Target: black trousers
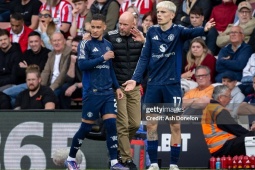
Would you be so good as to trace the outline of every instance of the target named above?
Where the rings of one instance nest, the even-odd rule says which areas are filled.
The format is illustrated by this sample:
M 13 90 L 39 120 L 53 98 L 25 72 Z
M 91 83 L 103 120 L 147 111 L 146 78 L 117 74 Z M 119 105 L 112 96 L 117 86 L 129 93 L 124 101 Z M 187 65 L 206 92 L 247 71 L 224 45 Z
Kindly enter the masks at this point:
M 245 137 L 251 136 L 255 136 L 255 132 L 251 131 L 250 132 L 246 134 L 235 138 L 227 141 L 223 146 L 223 147 L 211 155 L 215 157 L 220 157 L 224 155 L 226 156 L 230 156 L 232 157 L 236 155 L 246 155 L 245 147 L 245 143 L 244 141 Z

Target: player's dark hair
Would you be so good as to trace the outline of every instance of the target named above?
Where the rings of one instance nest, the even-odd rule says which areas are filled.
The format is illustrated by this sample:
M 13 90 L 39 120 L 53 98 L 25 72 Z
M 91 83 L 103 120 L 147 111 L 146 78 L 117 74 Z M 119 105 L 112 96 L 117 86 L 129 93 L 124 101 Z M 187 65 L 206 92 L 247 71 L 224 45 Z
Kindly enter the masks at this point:
M 104 15 L 100 14 L 96 13 L 98 14 L 94 14 L 92 17 L 92 20 L 97 20 L 101 21 L 105 23 L 106 21 L 106 17 Z

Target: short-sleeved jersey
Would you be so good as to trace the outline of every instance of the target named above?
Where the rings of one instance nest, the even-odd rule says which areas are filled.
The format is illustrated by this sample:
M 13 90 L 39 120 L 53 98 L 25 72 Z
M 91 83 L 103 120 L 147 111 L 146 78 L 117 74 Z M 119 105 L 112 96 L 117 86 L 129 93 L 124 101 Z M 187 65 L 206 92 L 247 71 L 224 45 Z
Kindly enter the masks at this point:
M 65 0 L 61 0 L 55 7 L 51 7 L 45 3 L 42 4 L 39 11 L 46 10 L 52 11 L 51 12 L 53 19 L 54 23 L 59 27 L 60 27 L 62 23 L 70 23 L 71 25 L 72 19 L 72 6 L 69 2 Z
M 93 38 L 90 40 L 86 40 L 81 42 L 78 47 L 78 64 L 80 69 L 83 73 L 82 83 L 83 85 L 83 96 L 87 94 L 89 92 L 96 92 L 101 94 L 105 92 L 110 91 L 112 92 L 112 88 L 119 88 L 119 85 L 116 78 L 113 68 L 112 64 L 112 60 L 105 61 L 103 57 L 103 56 L 107 51 L 111 51 L 112 49 L 112 44 L 104 38 L 102 41 Z
M 148 67 L 148 85 L 164 85 L 171 84 L 180 83 L 181 76 L 182 58 L 182 50 L 183 44 L 186 39 L 190 39 L 199 36 L 204 35 L 204 27 L 191 28 L 187 28 L 179 25 L 173 24 L 168 30 L 164 31 L 157 25 L 150 27 L 146 35 L 146 41 L 143 47 L 142 52 L 132 79 L 139 83 L 141 82 L 144 72 Z
M 49 87 L 41 85 L 39 90 L 38 91 L 34 96 L 30 97 L 29 92 L 29 90 L 27 89 L 21 92 L 17 97 L 15 103 L 15 108 L 17 107 L 21 107 L 21 109 L 43 109 L 45 108 L 45 104 L 49 102 L 57 103 L 56 97 L 54 93 Z

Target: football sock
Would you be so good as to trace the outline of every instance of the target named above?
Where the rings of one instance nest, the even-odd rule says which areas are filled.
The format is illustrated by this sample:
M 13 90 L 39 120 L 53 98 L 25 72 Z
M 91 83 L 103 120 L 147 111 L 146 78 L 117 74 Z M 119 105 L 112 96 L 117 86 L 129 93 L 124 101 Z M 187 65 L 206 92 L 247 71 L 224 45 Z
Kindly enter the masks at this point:
M 80 148 L 84 139 L 87 134 L 91 131 L 93 124 L 90 124 L 82 122 L 79 129 L 76 133 L 73 138 L 72 143 L 69 154 L 70 157 L 75 158 L 76 156 L 76 154 Z

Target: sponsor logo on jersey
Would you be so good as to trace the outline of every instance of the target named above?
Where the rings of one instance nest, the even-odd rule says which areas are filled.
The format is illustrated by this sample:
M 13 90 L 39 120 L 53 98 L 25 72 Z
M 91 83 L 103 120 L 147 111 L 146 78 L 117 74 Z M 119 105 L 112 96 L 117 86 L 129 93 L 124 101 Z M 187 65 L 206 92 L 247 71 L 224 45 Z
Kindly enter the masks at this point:
M 157 35 L 152 38 L 154 40 L 159 40 Z
M 94 49 L 93 48 L 92 52 L 98 52 L 99 51 L 95 46 Z
M 163 54 L 167 49 L 167 45 L 165 44 L 161 44 L 159 48 L 159 49 Z
M 98 65 L 94 68 L 101 69 L 109 69 L 111 68 L 107 65 Z

